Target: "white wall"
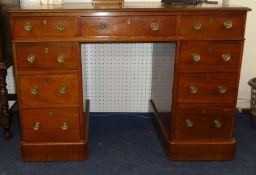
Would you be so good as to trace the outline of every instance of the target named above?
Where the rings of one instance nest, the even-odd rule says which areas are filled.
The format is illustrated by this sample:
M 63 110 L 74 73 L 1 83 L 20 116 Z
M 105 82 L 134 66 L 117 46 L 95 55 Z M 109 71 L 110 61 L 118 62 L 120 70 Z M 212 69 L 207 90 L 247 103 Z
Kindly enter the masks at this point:
M 240 5 L 242 6 L 246 6 L 252 9 L 252 11 L 248 12 L 246 28 L 245 37 L 246 39 L 244 47 L 244 51 L 242 67 L 240 81 L 238 97 L 238 101 L 237 106 L 242 108 L 244 107 L 248 108 L 249 107 L 250 95 L 250 87 L 248 84 L 248 82 L 251 78 L 256 77 L 256 45 L 255 47 L 256 41 L 256 27 L 255 23 L 256 19 L 256 1 L 254 0 L 230 0 L 230 4 Z

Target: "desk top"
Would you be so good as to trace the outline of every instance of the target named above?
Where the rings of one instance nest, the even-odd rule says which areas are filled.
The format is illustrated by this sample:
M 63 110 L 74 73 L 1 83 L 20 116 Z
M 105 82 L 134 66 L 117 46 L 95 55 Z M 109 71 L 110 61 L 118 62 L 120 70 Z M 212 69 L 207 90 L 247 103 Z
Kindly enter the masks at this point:
M 38 10 L 42 11 L 43 12 L 63 12 L 73 10 L 71 11 L 80 13 L 86 11 L 118 11 L 116 12 L 125 11 L 134 11 L 132 12 L 141 11 L 161 11 L 178 12 L 187 11 L 185 12 L 194 11 L 214 11 L 218 10 L 223 11 L 231 11 L 236 10 L 247 11 L 251 10 L 250 8 L 239 6 L 219 4 L 206 4 L 204 3 L 195 5 L 175 4 L 165 4 L 156 2 L 154 3 L 150 2 L 148 3 L 144 3 L 134 2 L 132 3 L 126 3 L 125 2 L 123 6 L 115 5 L 97 5 L 95 6 L 90 3 L 66 3 L 62 5 L 44 5 L 36 4 L 24 6 L 19 6 L 9 7 L 7 11 L 10 12 L 38 12 Z

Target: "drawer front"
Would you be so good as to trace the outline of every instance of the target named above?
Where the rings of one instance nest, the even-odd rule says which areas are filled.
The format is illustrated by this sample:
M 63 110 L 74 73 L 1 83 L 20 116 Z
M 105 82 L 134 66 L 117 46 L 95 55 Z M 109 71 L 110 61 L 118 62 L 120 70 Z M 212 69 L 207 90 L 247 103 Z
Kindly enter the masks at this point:
M 20 43 L 15 45 L 16 52 L 17 66 L 19 70 L 39 70 L 52 69 L 56 70 L 57 69 L 77 69 L 78 67 L 77 44 L 59 44 L 41 43 L 43 44 L 35 43 Z
M 84 36 L 167 36 L 171 36 L 176 35 L 176 16 L 142 16 L 140 17 L 86 17 L 82 18 L 81 27 L 81 34 Z
M 183 42 L 180 47 L 179 72 L 185 72 L 183 73 L 194 72 L 237 72 L 240 67 L 241 58 L 242 54 L 242 43 L 229 43 L 225 44 L 219 43 L 197 42 Z
M 235 73 L 217 73 L 215 74 L 181 74 L 179 75 L 178 86 L 178 95 L 177 99 L 178 103 L 234 103 L 236 98 L 237 88 L 237 76 L 239 76 Z
M 216 38 L 220 39 L 225 38 L 243 38 L 244 31 L 245 17 L 244 15 L 200 15 L 196 16 L 182 16 L 181 18 L 180 33 L 182 36 L 186 36 L 188 38 L 211 38 L 215 39 Z
M 22 134 L 23 141 L 35 142 L 40 141 L 40 142 L 53 141 L 76 141 L 80 140 L 79 119 L 79 108 L 60 108 L 62 109 L 54 108 L 50 108 L 48 109 L 22 109 L 20 115 L 21 123 L 23 130 L 23 136 Z
M 13 17 L 11 22 L 12 26 L 12 37 L 15 38 L 24 38 L 33 39 L 33 37 L 39 38 L 46 37 L 60 37 L 75 36 L 77 33 L 77 21 L 76 17 L 64 17 L 66 18 L 60 17 Z
M 20 97 L 20 105 L 23 107 L 45 107 L 49 106 L 50 107 L 55 105 L 70 106 L 78 106 L 79 102 L 78 82 L 78 78 L 76 74 L 65 74 L 61 75 L 19 75 Z
M 234 113 L 233 108 L 225 107 L 221 108 L 215 107 L 204 107 L 189 105 L 178 105 L 176 116 L 174 134 L 176 139 L 226 139 L 231 138 L 233 134 L 232 130 L 234 129 L 232 127 L 233 123 Z

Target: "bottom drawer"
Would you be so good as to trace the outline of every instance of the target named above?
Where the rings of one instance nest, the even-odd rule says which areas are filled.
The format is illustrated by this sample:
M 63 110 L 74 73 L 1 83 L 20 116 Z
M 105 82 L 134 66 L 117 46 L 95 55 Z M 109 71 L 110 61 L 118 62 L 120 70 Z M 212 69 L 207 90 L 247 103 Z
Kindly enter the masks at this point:
M 80 117 L 79 112 L 79 108 L 63 108 L 59 109 L 53 108 L 48 108 L 46 109 L 22 109 L 20 113 L 20 119 L 22 130 L 22 140 L 29 142 L 59 142 L 72 141 L 76 141 L 80 140 L 80 134 L 79 121 Z
M 177 139 L 227 139 L 231 138 L 233 134 L 232 129 L 233 131 L 233 124 L 234 112 L 232 107 L 206 107 L 186 105 L 178 105 L 175 120 L 175 128 L 174 137 Z

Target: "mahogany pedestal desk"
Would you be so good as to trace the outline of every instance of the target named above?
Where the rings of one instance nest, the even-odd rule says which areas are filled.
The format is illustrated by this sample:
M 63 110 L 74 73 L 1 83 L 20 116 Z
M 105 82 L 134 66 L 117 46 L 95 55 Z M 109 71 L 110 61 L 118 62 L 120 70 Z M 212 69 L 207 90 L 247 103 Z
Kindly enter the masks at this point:
M 15 74 L 17 89 L 20 118 L 21 139 L 20 143 L 21 159 L 27 161 L 83 160 L 87 158 L 88 132 L 88 108 L 84 115 L 83 109 L 81 63 L 80 43 L 109 42 L 152 42 L 155 46 L 171 42 L 176 44 L 175 57 L 170 65 L 161 62 L 161 54 L 157 55 L 159 47 L 154 47 L 152 71 L 152 111 L 157 130 L 165 148 L 167 159 L 178 160 L 221 160 L 232 159 L 234 155 L 236 142 L 233 135 L 234 127 L 234 119 L 244 39 L 246 16 L 248 8 L 242 7 L 203 4 L 195 5 L 167 5 L 159 3 L 126 3 L 122 6 L 110 6 L 100 7 L 89 4 L 70 4 L 46 6 L 16 7 L 9 9 L 10 25 L 13 44 Z M 169 69 L 155 69 L 160 66 L 164 66 Z

